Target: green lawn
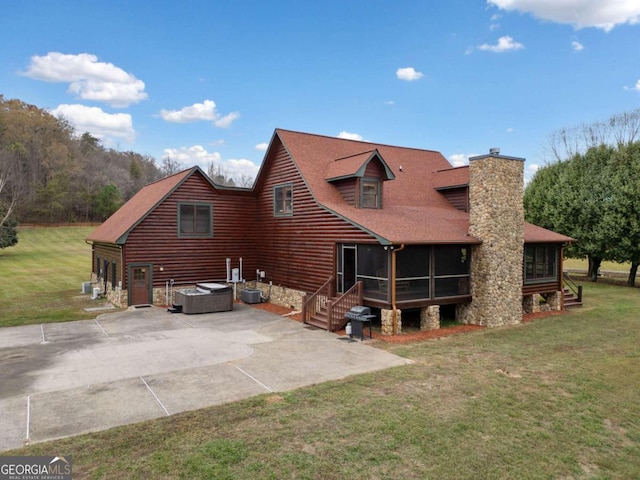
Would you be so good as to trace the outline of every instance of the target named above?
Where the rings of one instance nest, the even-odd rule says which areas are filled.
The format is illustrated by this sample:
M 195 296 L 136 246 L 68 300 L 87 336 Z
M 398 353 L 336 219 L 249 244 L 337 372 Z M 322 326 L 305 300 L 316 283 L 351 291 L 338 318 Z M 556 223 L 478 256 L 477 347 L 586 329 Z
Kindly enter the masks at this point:
M 621 274 L 626 274 L 628 275 L 631 265 L 630 263 L 618 263 L 607 261 L 603 261 L 600 270 L 603 271 L 618 272 Z M 563 265 L 564 269 L 574 269 L 588 271 L 588 263 L 587 259 L 563 259 Z
M 83 309 L 99 304 L 90 300 L 89 295 L 81 295 L 81 283 L 89 280 L 91 269 L 91 247 L 83 240 L 96 227 L 42 227 L 20 229 L 18 235 L 19 241 L 16 246 L 0 250 L 0 303 L 2 307 L 0 318 L 0 326 L 4 326 L 66 321 L 93 318 Z
M 283 393 L 266 394 L 246 400 L 92 434 L 31 446 L 5 454 L 58 454 L 74 456 L 74 478 L 280 479 L 285 478 L 318 479 L 640 479 L 640 330 L 638 290 L 615 286 L 586 284 L 584 308 L 513 327 L 485 330 L 448 338 L 402 345 L 379 343 L 375 345 L 414 360 L 414 364 Z

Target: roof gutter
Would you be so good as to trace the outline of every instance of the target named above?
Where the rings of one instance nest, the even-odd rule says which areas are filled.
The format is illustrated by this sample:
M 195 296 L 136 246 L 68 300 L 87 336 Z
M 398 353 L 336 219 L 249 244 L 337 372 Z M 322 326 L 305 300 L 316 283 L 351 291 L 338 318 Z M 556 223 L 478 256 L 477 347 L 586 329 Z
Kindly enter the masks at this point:
M 392 319 L 392 334 L 397 335 L 398 325 L 396 297 L 396 253 L 405 249 L 405 244 L 401 244 L 399 248 L 392 248 L 391 253 L 391 276 L 390 280 L 391 288 Z

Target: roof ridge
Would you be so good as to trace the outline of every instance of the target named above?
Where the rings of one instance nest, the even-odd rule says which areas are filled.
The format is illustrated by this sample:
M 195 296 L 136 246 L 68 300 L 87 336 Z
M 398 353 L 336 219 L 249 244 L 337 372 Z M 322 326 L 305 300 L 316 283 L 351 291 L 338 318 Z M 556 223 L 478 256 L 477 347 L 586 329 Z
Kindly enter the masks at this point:
M 411 147 L 396 145 L 382 143 L 378 143 L 366 140 L 357 140 L 338 137 L 314 133 L 310 133 L 291 130 L 280 128 L 276 128 L 276 132 L 285 132 L 302 135 L 324 138 L 331 140 L 341 141 L 348 142 L 373 145 L 381 147 L 396 148 L 406 150 L 414 150 L 424 152 L 431 152 L 436 153 L 442 155 L 441 151 L 435 150 L 415 147 Z
M 184 175 L 188 172 L 190 171 L 194 171 L 198 169 L 202 170 L 196 165 L 172 174 L 159 179 L 149 183 L 143 186 L 142 188 L 146 188 L 147 187 L 167 180 L 173 177 L 180 175 Z
M 379 149 L 375 148 L 374 149 L 362 151 L 362 152 L 357 153 L 334 159 L 333 161 L 336 161 L 348 159 L 354 157 L 355 157 L 368 153 L 372 153 L 377 151 Z

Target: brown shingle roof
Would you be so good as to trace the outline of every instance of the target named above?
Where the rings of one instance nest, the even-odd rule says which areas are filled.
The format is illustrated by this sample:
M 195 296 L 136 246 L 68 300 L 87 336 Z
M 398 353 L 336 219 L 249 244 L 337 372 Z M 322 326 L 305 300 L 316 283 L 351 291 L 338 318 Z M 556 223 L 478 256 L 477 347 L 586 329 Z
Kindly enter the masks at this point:
M 375 159 L 381 163 L 385 171 L 385 180 L 394 179 L 394 174 L 388 166 L 377 150 L 369 150 L 353 155 L 336 159 L 330 162 L 328 166 L 328 172 L 325 179 L 328 181 L 357 176 L 362 177 L 369 162 Z
M 525 243 L 566 243 L 574 241 L 574 239 L 565 235 L 560 234 L 544 228 L 525 222 Z
M 371 143 L 282 130 L 278 129 L 276 133 L 298 166 L 304 179 L 318 203 L 376 236 L 383 243 L 477 243 L 476 239 L 468 235 L 468 215 L 453 208 L 445 198 L 435 190 L 433 171 L 451 169 L 449 162 L 439 152 L 433 151 Z M 348 205 L 334 186 L 325 180 L 328 166 L 334 159 L 357 155 L 372 150 L 377 150 L 396 178 L 384 183 L 382 198 L 383 209 L 361 209 Z
M 454 208 L 437 189 L 442 188 L 469 185 L 469 167 L 453 168 L 440 152 L 386 145 L 276 129 L 276 133 L 297 165 L 302 176 L 318 203 L 343 218 L 371 233 L 382 243 L 478 243 L 477 239 L 469 235 L 469 215 Z M 358 161 L 362 162 L 368 152 L 378 151 L 396 178 L 384 183 L 382 198 L 383 209 L 362 209 L 347 204 L 338 190 L 326 180 L 352 169 Z M 525 224 L 525 242 L 568 242 L 570 238 L 530 224 Z M 354 158 L 349 165 L 339 172 L 334 160 L 341 158 Z
M 144 187 L 87 237 L 88 241 L 96 242 L 122 244 L 130 230 L 146 217 L 157 205 L 199 167 L 194 167 L 188 170 L 183 171 L 150 184 Z
M 434 172 L 434 184 L 435 188 L 440 189 L 456 187 L 467 186 L 469 182 L 469 167 L 467 166 L 451 168 Z

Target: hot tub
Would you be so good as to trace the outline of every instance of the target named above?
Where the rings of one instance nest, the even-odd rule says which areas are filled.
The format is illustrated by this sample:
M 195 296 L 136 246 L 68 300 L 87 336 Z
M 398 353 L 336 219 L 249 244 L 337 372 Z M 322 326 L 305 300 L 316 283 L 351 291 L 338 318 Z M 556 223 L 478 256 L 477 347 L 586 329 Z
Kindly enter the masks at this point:
M 212 283 L 197 283 L 195 288 L 177 290 L 175 294 L 175 303 L 182 306 L 182 313 L 188 314 L 209 313 L 227 311 L 233 310 L 233 293 L 231 287 L 222 284 Z

